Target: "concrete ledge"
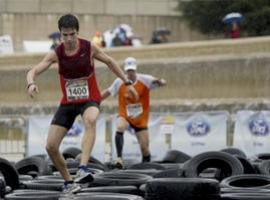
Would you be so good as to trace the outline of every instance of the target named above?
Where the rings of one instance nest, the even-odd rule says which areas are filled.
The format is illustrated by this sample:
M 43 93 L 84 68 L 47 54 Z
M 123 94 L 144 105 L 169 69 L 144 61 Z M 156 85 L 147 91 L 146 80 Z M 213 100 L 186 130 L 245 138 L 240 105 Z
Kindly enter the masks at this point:
M 139 59 L 151 59 L 172 58 L 176 58 L 191 57 L 209 55 L 224 55 L 228 54 L 233 55 L 238 55 L 250 53 L 257 53 L 261 52 L 263 53 L 270 52 L 270 37 L 255 37 L 253 38 L 246 38 L 234 40 L 217 40 L 205 41 L 191 42 L 173 43 L 158 45 L 153 45 L 145 46 L 140 48 L 126 47 L 122 47 L 110 49 L 104 49 L 104 51 L 117 60 L 120 61 L 124 60 L 127 56 L 133 56 Z M 24 66 L 31 66 L 38 63 L 44 56 L 46 54 L 28 54 L 18 53 L 20 54 L 8 55 L 0 55 L 0 69 L 3 67 L 15 66 L 19 68 L 19 67 Z
M 182 100 L 178 99 L 162 100 L 151 100 L 151 112 L 188 112 L 203 111 L 226 110 L 232 114 L 234 114 L 240 110 L 270 110 L 270 100 L 265 98 L 222 98 L 218 99 L 188 99 Z M 17 104 L 9 103 L 0 103 L 0 115 L 40 115 L 53 114 L 56 110 L 59 102 L 41 102 L 37 103 L 33 102 L 29 102 L 27 103 L 15 103 Z M 116 101 L 104 101 L 101 106 L 101 113 L 117 113 L 118 107 Z

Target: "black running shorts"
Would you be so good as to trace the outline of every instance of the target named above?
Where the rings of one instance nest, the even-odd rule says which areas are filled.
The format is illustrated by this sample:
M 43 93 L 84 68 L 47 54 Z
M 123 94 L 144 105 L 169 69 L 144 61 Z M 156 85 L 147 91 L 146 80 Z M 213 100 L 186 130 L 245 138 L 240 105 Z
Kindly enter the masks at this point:
M 99 110 L 99 105 L 97 102 L 91 101 L 90 102 L 75 104 L 61 104 L 58 108 L 52 120 L 51 124 L 54 125 L 58 125 L 67 128 L 68 131 L 72 126 L 76 118 L 79 114 L 83 115 L 84 111 L 89 107 L 91 107 L 93 106 L 98 108 Z

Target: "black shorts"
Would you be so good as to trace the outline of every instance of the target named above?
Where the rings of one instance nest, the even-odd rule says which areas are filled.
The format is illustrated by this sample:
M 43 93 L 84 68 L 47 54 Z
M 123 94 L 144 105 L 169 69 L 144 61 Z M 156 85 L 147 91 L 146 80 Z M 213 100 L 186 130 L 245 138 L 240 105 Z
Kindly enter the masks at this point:
M 135 133 L 145 130 L 149 129 L 146 127 L 142 128 L 134 126 L 133 124 L 129 123 L 129 125 L 133 130 L 134 128 Z
M 83 115 L 84 111 L 89 107 L 91 107 L 93 106 L 98 108 L 99 110 L 99 103 L 92 101 L 88 101 L 90 102 L 75 104 L 61 104 L 58 108 L 52 120 L 51 124 L 54 125 L 58 125 L 67 128 L 68 131 L 72 126 L 76 118 L 79 114 Z

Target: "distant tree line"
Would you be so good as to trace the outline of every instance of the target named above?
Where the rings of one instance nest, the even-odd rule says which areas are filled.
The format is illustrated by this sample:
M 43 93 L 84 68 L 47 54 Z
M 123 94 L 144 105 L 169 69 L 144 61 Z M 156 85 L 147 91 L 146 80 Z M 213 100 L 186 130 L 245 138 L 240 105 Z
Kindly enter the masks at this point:
M 224 33 L 227 27 L 222 23 L 222 18 L 227 14 L 233 12 L 239 12 L 244 16 L 244 20 L 240 23 L 242 35 L 247 36 L 257 36 L 270 35 L 270 0 L 179 0 L 178 10 L 183 14 L 184 19 L 186 19 L 192 27 L 199 29 L 202 33 L 211 34 L 215 34 Z

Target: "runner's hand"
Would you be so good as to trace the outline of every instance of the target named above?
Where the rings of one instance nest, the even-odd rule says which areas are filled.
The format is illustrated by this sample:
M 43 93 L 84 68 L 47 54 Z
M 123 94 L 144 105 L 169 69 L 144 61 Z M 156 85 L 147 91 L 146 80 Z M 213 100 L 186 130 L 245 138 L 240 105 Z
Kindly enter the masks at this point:
M 32 84 L 28 87 L 27 92 L 28 90 L 28 95 L 32 98 L 34 98 L 34 93 L 39 93 L 39 92 L 38 88 L 36 84 Z
M 128 88 L 128 93 L 133 97 L 135 101 L 138 101 L 139 100 L 139 96 L 137 92 L 133 86 L 134 85 L 129 85 Z

